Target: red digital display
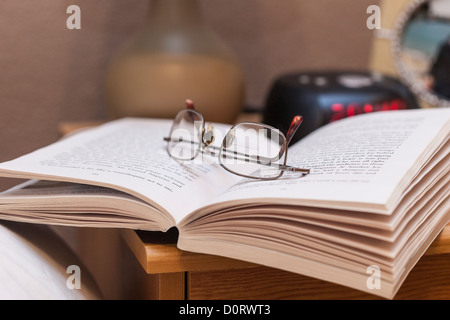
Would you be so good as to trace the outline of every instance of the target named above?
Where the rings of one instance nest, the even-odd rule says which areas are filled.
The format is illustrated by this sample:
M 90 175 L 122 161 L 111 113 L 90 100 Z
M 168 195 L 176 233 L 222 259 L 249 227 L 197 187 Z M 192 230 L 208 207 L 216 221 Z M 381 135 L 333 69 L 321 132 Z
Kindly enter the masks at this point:
M 331 105 L 332 116 L 330 121 L 333 122 L 347 117 L 351 117 L 359 114 L 383 111 L 399 110 L 403 110 L 407 109 L 406 103 L 401 99 L 395 99 L 395 100 L 380 102 L 382 103 L 367 104 L 351 103 L 347 104 L 339 103 L 335 103 Z

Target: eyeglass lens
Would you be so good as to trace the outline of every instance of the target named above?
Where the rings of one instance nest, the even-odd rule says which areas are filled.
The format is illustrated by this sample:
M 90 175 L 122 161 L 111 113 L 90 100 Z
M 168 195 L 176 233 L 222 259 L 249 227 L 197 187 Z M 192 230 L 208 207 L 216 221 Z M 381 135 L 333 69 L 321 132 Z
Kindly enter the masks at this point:
M 193 160 L 197 155 L 201 147 L 201 138 L 203 127 L 203 123 L 204 121 L 202 115 L 194 110 L 187 109 L 179 112 L 175 118 L 172 127 L 168 144 L 168 151 L 171 156 L 172 157 L 179 160 Z
M 219 156 L 219 163 L 226 169 L 231 172 L 242 176 L 265 179 L 274 179 L 280 177 L 284 172 L 277 166 L 285 164 L 285 153 L 281 150 L 284 150 L 285 138 L 281 132 L 275 129 L 262 124 L 248 123 L 243 123 L 235 126 L 227 133 L 222 144 Z

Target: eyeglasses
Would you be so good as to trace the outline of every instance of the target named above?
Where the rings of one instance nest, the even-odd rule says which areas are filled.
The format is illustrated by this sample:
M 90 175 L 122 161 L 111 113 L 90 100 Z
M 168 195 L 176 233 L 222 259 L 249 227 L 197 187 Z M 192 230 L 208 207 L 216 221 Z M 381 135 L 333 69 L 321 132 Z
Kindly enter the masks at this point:
M 310 169 L 302 169 L 286 165 L 287 159 L 287 151 L 289 143 L 302 122 L 303 118 L 299 116 L 294 117 L 286 136 L 277 129 L 261 123 L 245 122 L 232 126 L 225 135 L 220 146 L 212 145 L 216 138 L 215 127 L 210 123 L 205 129 L 205 122 L 202 114 L 196 111 L 192 100 L 186 100 L 187 109 L 180 111 L 175 118 L 169 136 L 163 139 L 168 142 L 167 151 L 172 158 L 182 161 L 192 161 L 201 153 L 217 157 L 220 165 L 229 172 L 243 177 L 264 180 L 274 180 L 280 178 L 285 172 L 289 172 L 289 177 L 300 177 L 310 173 Z

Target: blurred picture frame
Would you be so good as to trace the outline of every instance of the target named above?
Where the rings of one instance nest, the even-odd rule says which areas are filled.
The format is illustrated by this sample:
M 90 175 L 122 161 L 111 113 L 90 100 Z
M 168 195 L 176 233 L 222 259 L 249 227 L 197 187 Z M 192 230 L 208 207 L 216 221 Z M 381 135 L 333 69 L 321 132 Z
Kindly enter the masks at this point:
M 400 78 L 411 90 L 416 96 L 422 107 L 450 107 L 450 0 L 382 0 L 380 4 L 381 12 L 381 29 L 377 30 L 374 37 L 370 65 L 371 70 Z

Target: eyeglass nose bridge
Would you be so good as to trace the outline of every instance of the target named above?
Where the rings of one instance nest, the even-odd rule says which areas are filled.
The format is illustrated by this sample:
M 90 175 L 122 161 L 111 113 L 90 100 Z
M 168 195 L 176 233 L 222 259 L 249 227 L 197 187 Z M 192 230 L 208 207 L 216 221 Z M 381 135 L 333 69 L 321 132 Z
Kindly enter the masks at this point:
M 223 142 L 223 147 L 226 149 L 230 148 L 234 141 L 236 136 L 234 127 L 233 129 L 232 127 L 227 134 Z
M 215 140 L 214 126 L 210 123 L 209 123 L 207 127 L 207 129 L 203 128 L 203 135 L 202 140 L 204 144 L 206 147 L 212 144 Z

